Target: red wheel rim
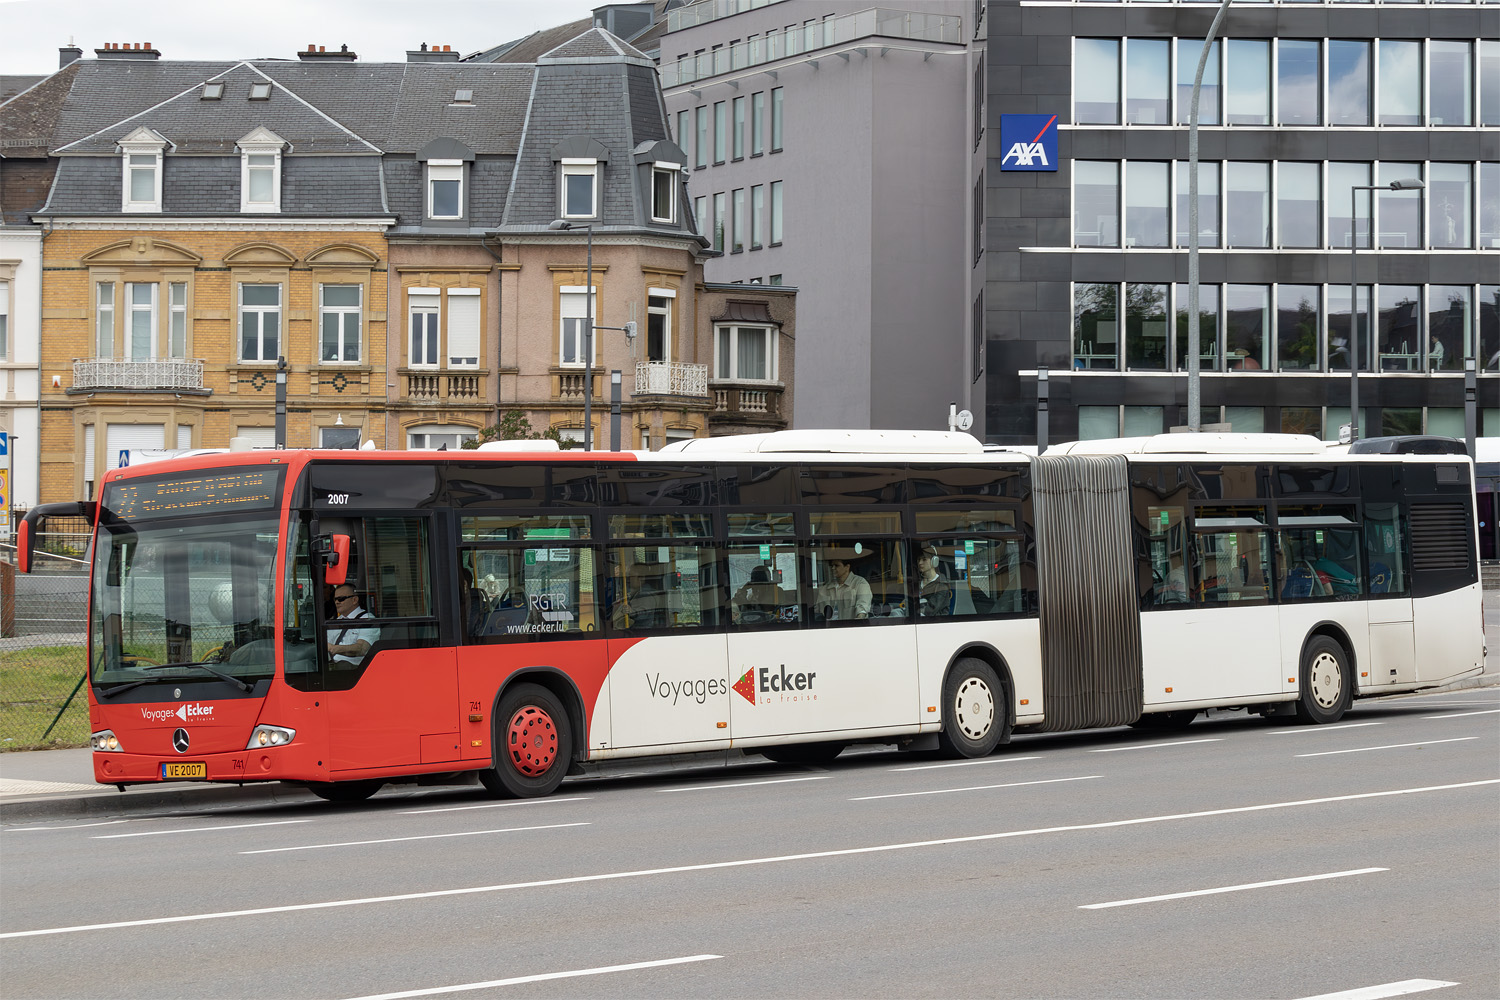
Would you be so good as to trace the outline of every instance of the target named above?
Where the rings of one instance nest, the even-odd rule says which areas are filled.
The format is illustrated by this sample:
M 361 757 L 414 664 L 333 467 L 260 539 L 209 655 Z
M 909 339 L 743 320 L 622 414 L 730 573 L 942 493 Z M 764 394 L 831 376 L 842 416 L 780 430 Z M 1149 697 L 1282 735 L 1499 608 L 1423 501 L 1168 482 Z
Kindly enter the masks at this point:
M 520 709 L 510 721 L 507 733 L 507 744 L 512 764 L 517 771 L 526 777 L 540 777 L 550 769 L 556 759 L 558 750 L 558 736 L 555 724 L 546 711 L 534 705 L 529 705 Z

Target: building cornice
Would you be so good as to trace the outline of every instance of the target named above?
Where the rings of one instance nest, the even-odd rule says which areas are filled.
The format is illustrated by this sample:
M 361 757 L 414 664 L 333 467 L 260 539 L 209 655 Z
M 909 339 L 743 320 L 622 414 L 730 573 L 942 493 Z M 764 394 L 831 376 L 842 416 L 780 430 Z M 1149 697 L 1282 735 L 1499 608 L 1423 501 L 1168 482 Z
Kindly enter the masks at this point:
M 128 217 L 94 216 L 71 217 L 39 214 L 31 217 L 54 230 L 120 231 L 137 232 L 149 230 L 210 231 L 237 230 L 264 231 L 323 231 L 330 230 L 383 232 L 396 222 L 393 217 L 323 218 L 300 218 L 296 219 L 235 216 L 182 218 L 136 215 Z

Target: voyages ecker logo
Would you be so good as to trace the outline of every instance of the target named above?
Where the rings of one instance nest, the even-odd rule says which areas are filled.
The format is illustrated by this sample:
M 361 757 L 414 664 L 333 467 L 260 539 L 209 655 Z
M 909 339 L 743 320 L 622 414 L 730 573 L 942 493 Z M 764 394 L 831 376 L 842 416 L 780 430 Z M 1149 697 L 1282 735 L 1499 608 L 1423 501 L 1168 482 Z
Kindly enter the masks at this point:
M 779 668 L 751 667 L 731 686 L 733 690 L 753 705 L 763 698 L 765 704 L 778 700 L 783 702 L 812 701 L 818 699 L 813 690 L 816 672 L 788 672 L 784 663 Z
M 1057 115 L 1033 114 L 1001 115 L 1001 147 L 1005 150 L 1001 162 L 1001 171 L 1056 171 L 1058 162 Z

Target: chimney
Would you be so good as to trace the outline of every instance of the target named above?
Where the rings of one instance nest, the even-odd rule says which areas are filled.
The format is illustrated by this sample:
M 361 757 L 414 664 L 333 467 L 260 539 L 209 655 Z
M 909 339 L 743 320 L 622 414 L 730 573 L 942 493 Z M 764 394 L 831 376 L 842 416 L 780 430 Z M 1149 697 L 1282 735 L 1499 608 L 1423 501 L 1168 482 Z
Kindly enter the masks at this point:
M 342 45 L 338 51 L 328 52 L 325 46 L 316 46 L 309 44 L 306 50 L 298 52 L 298 58 L 303 61 L 354 62 L 357 58 L 357 54 L 348 50 L 347 44 Z
M 82 58 L 83 50 L 70 42 L 69 46 L 59 47 L 59 68 L 65 67 L 71 63 Z
M 106 43 L 105 48 L 95 49 L 97 58 L 141 60 L 156 60 L 160 58 L 161 52 L 153 47 L 150 42 L 138 43 Z
M 408 50 L 406 54 L 408 63 L 423 62 L 436 62 L 451 63 L 460 61 L 460 54 L 447 45 L 434 45 L 430 47 L 423 42 L 418 50 Z

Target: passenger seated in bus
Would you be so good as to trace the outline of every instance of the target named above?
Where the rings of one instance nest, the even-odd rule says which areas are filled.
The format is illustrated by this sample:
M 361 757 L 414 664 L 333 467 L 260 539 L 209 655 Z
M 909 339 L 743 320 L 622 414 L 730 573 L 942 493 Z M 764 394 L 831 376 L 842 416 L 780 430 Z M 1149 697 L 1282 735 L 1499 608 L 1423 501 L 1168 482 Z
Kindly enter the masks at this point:
M 814 610 L 824 620 L 843 620 L 868 619 L 872 604 L 872 591 L 867 581 L 862 577 L 852 573 L 849 561 L 840 554 L 825 559 L 826 565 L 831 568 L 835 578 L 820 585 L 816 590 Z
M 338 613 L 335 621 L 344 623 L 339 629 L 330 629 L 327 648 L 334 666 L 353 667 L 361 664 L 370 647 L 381 637 L 379 628 L 359 628 L 351 622 L 374 617 L 360 605 L 360 593 L 351 585 L 338 585 L 333 596 Z
M 752 568 L 747 582 L 741 586 L 732 599 L 734 621 L 739 624 L 757 624 L 774 620 L 787 602 L 781 588 L 773 582 L 768 567 L 762 563 Z
M 949 583 L 938 574 L 935 564 L 937 557 L 936 548 L 930 545 L 923 545 L 917 557 L 916 565 L 920 591 L 918 609 L 919 616 L 924 617 L 946 616 L 951 613 L 953 605 L 953 591 Z

